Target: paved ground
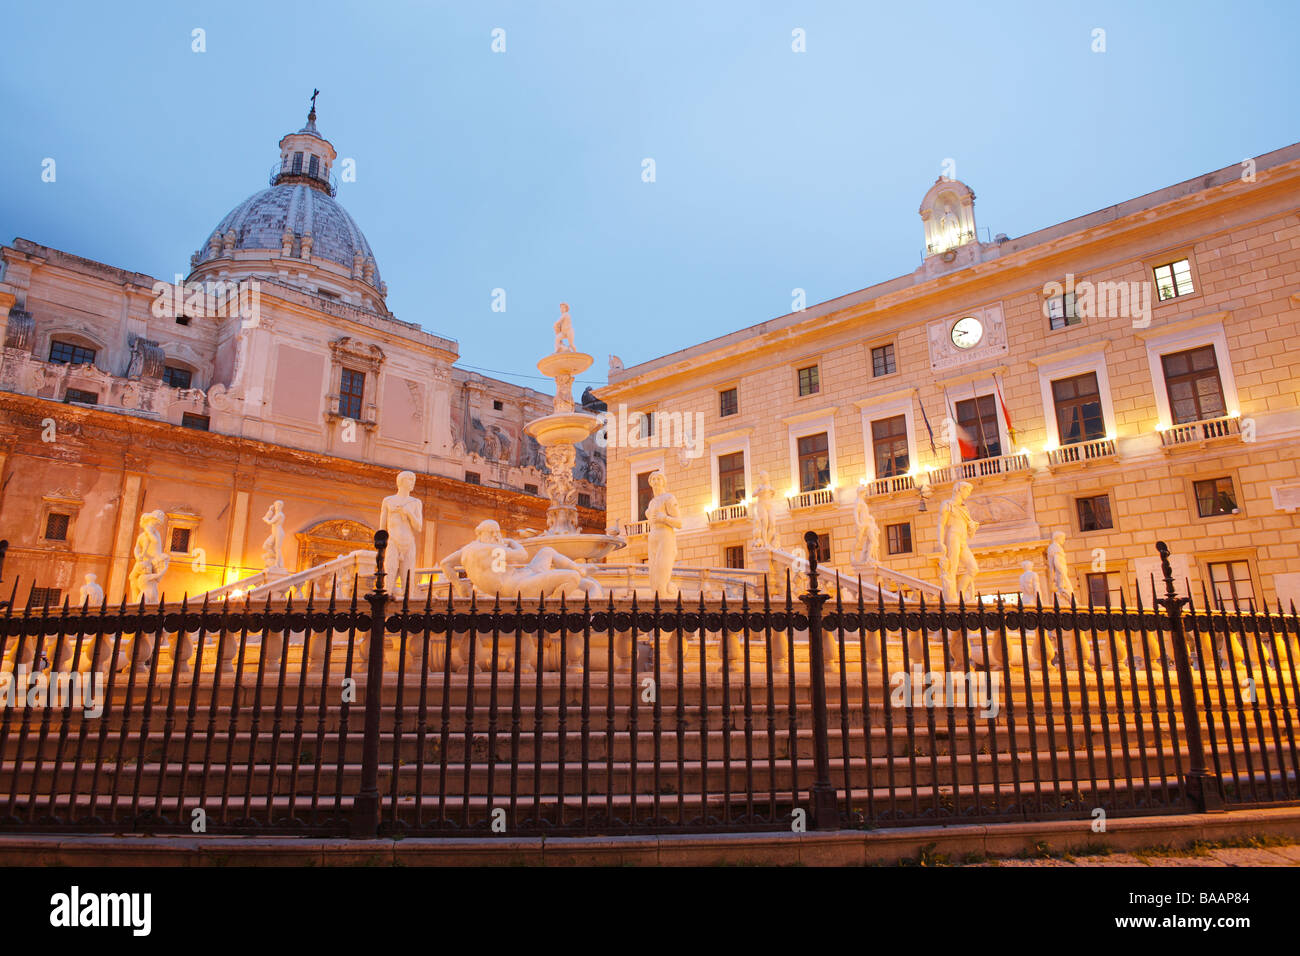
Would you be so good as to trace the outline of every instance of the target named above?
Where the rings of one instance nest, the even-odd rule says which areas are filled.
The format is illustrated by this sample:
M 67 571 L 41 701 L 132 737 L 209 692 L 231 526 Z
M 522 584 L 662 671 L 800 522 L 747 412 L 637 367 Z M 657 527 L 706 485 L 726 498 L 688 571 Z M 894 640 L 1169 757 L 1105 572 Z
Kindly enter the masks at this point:
M 1161 851 L 1120 853 L 1101 855 L 1034 858 L 999 858 L 966 866 L 1030 867 L 1247 867 L 1300 866 L 1300 844 L 1259 847 L 1219 847 L 1207 846 L 1179 852 L 1175 855 L 1160 855 Z

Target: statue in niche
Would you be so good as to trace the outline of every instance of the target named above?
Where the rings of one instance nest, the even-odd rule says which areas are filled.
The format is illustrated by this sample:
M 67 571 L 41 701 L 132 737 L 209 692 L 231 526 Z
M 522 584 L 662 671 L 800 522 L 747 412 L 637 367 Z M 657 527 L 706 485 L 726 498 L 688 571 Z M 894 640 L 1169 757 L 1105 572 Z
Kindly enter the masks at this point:
M 871 566 L 879 565 L 880 558 L 880 535 L 878 523 L 870 511 L 868 499 L 868 488 L 864 485 L 858 485 L 855 509 L 855 521 L 857 532 L 854 548 L 854 555 L 857 562 Z
M 951 497 L 941 508 L 937 545 L 940 552 L 940 572 L 942 593 L 945 601 L 956 602 L 962 597 L 971 602 L 975 596 L 975 584 L 979 571 L 979 566 L 970 548 L 970 539 L 978 529 L 980 523 L 973 519 L 965 503 L 974 488 L 970 482 L 962 481 L 957 484 Z
M 396 478 L 397 492 L 385 498 L 381 505 L 379 527 L 389 532 L 389 538 L 384 565 L 389 587 L 392 591 L 405 590 L 407 573 L 414 572 L 416 565 L 416 541 L 423 524 L 422 503 L 410 494 L 416 481 L 414 472 L 402 471 Z
M 482 456 L 485 460 L 496 461 L 500 459 L 500 444 L 494 429 L 489 430 L 485 430 L 482 441 Z
M 651 586 L 659 597 L 670 600 L 677 597 L 677 588 L 672 582 L 671 577 L 677 553 L 676 533 L 683 525 L 676 497 L 667 491 L 667 478 L 661 471 L 655 470 L 648 480 L 654 495 L 646 507 L 646 516 L 649 523 L 648 544 L 648 561 Z
M 284 571 L 283 545 L 284 541 L 284 526 L 285 517 L 283 509 L 283 501 L 277 500 L 272 503 L 262 520 L 268 525 L 269 533 L 263 544 L 263 560 L 264 568 L 269 571 Z
M 556 353 L 576 351 L 573 328 L 569 312 L 569 306 L 565 303 L 560 303 L 561 315 L 553 326 L 555 337 L 554 349 Z
M 585 574 L 585 567 L 549 547 L 543 547 L 531 556 L 516 540 L 505 538 L 497 521 L 487 518 L 475 527 L 475 540 L 438 562 L 446 579 L 453 582 L 457 595 L 470 597 L 469 587 L 457 577 L 456 566 L 462 566 L 473 589 L 486 596 L 505 598 L 539 598 L 556 596 L 577 590 L 594 600 L 603 597 L 603 590 L 597 581 Z

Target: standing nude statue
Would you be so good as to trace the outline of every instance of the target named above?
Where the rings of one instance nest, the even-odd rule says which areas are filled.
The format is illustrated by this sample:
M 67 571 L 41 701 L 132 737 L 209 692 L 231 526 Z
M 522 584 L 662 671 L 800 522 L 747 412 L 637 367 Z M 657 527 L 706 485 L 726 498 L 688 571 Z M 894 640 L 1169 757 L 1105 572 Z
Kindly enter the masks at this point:
M 263 545 L 263 561 L 265 570 L 284 570 L 283 546 L 284 538 L 284 531 L 283 526 L 285 519 L 282 500 L 275 500 L 262 520 L 269 526 L 269 534 Z
M 759 472 L 757 487 L 754 491 L 753 530 L 753 546 L 770 549 L 778 548 L 774 510 L 776 492 L 770 481 L 769 474 L 765 469 Z
M 163 548 L 162 531 L 166 521 L 166 514 L 159 509 L 142 515 L 140 519 L 140 530 L 133 548 L 134 563 L 128 577 L 132 603 L 138 602 L 142 597 L 150 604 L 159 600 L 159 581 L 169 566 L 170 558 Z
M 962 481 L 957 484 L 951 497 L 942 507 L 939 524 L 937 547 L 941 554 L 940 568 L 944 601 L 955 602 L 962 596 L 969 602 L 975 598 L 975 583 L 979 570 L 978 564 L 969 546 L 970 539 L 980 525 L 972 518 L 965 504 L 973 489 L 971 482 Z
M 381 505 L 379 526 L 388 532 L 389 537 L 384 566 L 384 572 L 392 590 L 405 590 L 408 571 L 414 573 L 416 558 L 416 541 L 423 524 L 422 507 L 421 501 L 410 494 L 415 482 L 415 474 L 409 471 L 403 471 L 396 477 L 397 493 L 385 498 Z
M 855 560 L 861 563 L 874 566 L 879 564 L 880 554 L 879 526 L 869 508 L 867 489 L 866 485 L 858 485 L 855 512 L 855 520 L 857 532 L 854 548 Z
M 667 478 L 661 471 L 655 470 L 648 480 L 654 495 L 646 508 L 646 517 L 649 522 L 648 545 L 649 549 L 648 560 L 651 587 L 661 599 L 675 599 L 678 592 L 671 579 L 677 552 L 676 533 L 683 525 L 676 497 L 667 492 Z
M 569 311 L 569 306 L 565 303 L 560 303 L 561 314 L 558 320 L 553 325 L 555 340 L 554 348 L 556 353 L 563 352 L 574 352 L 576 348 L 574 341 L 574 333 Z
M 1052 591 L 1057 603 L 1062 610 L 1069 610 L 1076 594 L 1065 548 L 1066 533 L 1062 531 L 1058 531 L 1053 534 L 1052 541 L 1047 550 L 1047 561 Z M 1058 631 L 1058 640 L 1060 645 L 1055 663 L 1071 667 L 1075 666 L 1077 656 L 1073 634 L 1063 631 Z M 1084 667 L 1092 671 L 1091 653 L 1085 646 Z

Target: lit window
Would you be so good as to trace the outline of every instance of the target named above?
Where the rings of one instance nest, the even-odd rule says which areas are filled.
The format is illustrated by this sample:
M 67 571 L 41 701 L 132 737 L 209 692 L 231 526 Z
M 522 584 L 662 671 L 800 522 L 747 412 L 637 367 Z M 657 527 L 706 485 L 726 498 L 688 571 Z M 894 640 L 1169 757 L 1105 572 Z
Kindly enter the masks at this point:
M 1096 372 L 1089 372 L 1084 374 L 1051 382 L 1058 428 L 1059 440 L 1062 445 L 1098 440 L 1105 437 L 1106 432 Z
M 76 344 L 54 339 L 51 343 L 49 361 L 54 363 L 78 365 L 91 365 L 95 362 L 96 351 Z
M 1076 505 L 1080 532 L 1084 532 L 1111 529 L 1113 525 L 1109 496 L 1103 495 L 1080 498 L 1076 499 Z
M 900 523 L 886 526 L 887 553 L 891 555 L 911 553 L 913 549 L 910 523 Z
M 1162 356 L 1162 365 L 1173 424 L 1181 424 L 1223 417 L 1227 412 L 1214 346 L 1208 345 L 1181 352 Z
M 892 343 L 883 346 L 873 347 L 871 351 L 873 372 L 873 377 L 879 377 L 894 373 L 896 369 L 894 345 Z
M 1160 301 L 1165 301 L 1180 296 L 1191 294 L 1194 290 L 1189 261 L 1185 258 L 1170 263 L 1155 267 L 1153 271 Z
M 361 419 L 364 394 L 365 373 L 347 368 L 343 368 L 340 383 L 339 416 L 356 420 Z
M 738 451 L 733 453 L 721 455 L 717 459 L 719 494 L 719 506 L 725 506 L 737 504 L 744 500 L 746 492 L 745 487 L 745 472 L 744 451 Z
M 798 369 L 798 396 L 804 396 L 819 393 L 819 367 L 814 365 Z
M 1199 516 L 1204 517 L 1232 514 L 1238 510 L 1238 506 L 1232 480 L 1229 476 L 1194 482 L 1194 491 Z
M 719 392 L 719 411 L 720 417 L 725 417 L 736 414 L 738 410 L 738 394 L 737 389 L 733 387 Z
M 69 514 L 50 512 L 47 517 L 44 538 L 53 541 L 67 541 L 70 519 Z
M 165 366 L 163 378 L 165 384 L 171 387 L 181 389 L 190 389 L 192 380 L 192 372 L 188 369 L 171 366 Z
M 998 457 L 1002 454 L 995 399 L 992 394 L 957 402 L 955 408 L 958 424 L 965 432 L 972 447 L 970 453 L 963 452 L 963 461 Z
M 830 483 L 830 475 L 828 445 L 828 435 L 824 431 L 816 434 L 799 438 L 797 443 L 800 483 L 800 492 L 814 491 L 827 487 Z
M 905 416 L 901 415 L 872 422 L 871 426 L 876 478 L 892 477 L 906 474 L 910 468 L 909 454 Z

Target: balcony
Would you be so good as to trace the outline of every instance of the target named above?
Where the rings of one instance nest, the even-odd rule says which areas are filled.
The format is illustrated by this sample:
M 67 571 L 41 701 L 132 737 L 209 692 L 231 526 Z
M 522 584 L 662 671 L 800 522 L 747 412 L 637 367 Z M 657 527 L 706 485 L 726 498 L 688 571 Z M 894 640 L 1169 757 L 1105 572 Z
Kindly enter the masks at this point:
M 932 485 L 944 484 L 961 480 L 975 480 L 1030 471 L 1029 454 L 1015 454 L 995 457 L 976 459 L 936 469 L 930 473 L 930 481 Z
M 632 522 L 624 525 L 622 529 L 625 536 L 629 538 L 648 534 L 650 526 L 649 520 L 642 520 L 644 521 Z
M 800 493 L 787 498 L 788 506 L 790 511 L 802 510 L 819 507 L 833 505 L 835 501 L 833 488 L 828 487 Z
M 1077 442 L 1047 450 L 1048 467 L 1053 469 L 1064 466 L 1078 464 L 1087 465 L 1097 461 L 1115 457 L 1117 453 L 1116 442 L 1109 437 L 1090 441 Z
M 726 522 L 745 519 L 747 515 L 747 505 L 743 502 L 713 509 L 707 512 L 707 519 L 710 526 Z
M 1229 440 L 1241 437 L 1241 420 L 1239 414 L 1163 427 L 1157 425 L 1157 431 L 1161 439 L 1162 446 L 1166 451 L 1172 448 L 1189 446 L 1202 447 L 1213 441 L 1220 440 Z
M 876 479 L 865 484 L 868 497 L 874 497 L 915 490 L 916 484 L 911 474 L 904 474 Z

